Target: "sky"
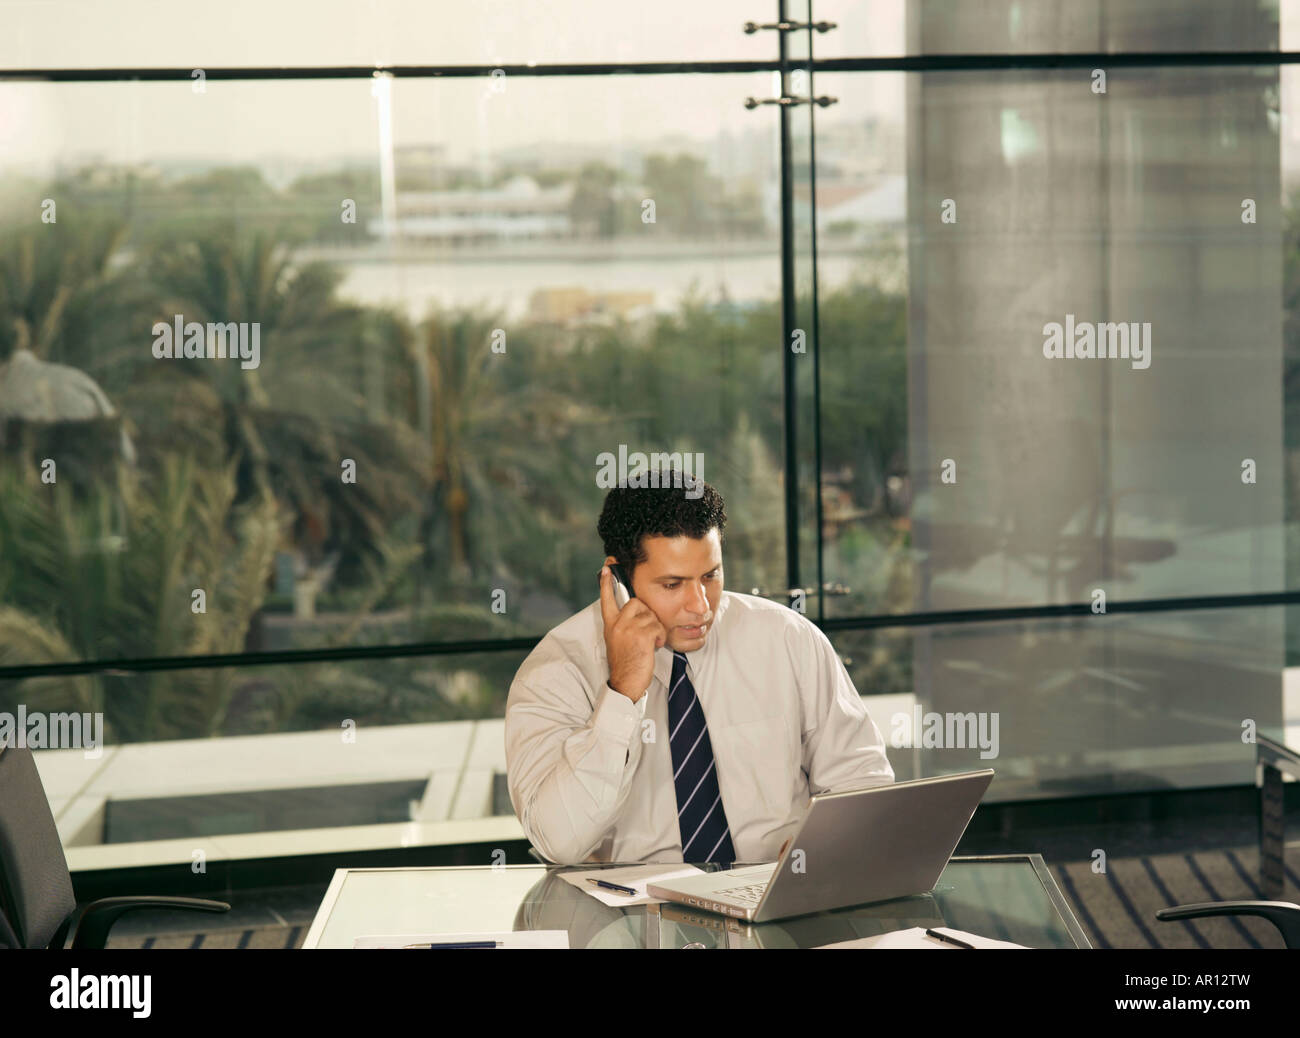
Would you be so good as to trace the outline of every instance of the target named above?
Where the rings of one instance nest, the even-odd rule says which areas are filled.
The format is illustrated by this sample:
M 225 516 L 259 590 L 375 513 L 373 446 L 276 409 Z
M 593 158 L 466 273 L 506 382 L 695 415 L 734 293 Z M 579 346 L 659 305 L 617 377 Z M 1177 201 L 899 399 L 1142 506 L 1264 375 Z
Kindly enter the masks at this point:
M 412 64 L 496 64 L 767 59 L 774 54 L 774 33 L 743 34 L 744 21 L 774 16 L 777 0 L 657 0 L 652 4 L 597 0 L 159 0 L 0 0 L 0 68 L 180 67 Z M 380 141 L 379 104 L 368 81 L 208 81 L 200 94 L 188 82 L 59 84 L 0 82 L 0 165 L 39 170 L 83 158 L 129 163 L 159 158 L 251 162 L 271 156 L 323 165 L 334 155 L 373 156 Z M 742 74 L 396 80 L 393 86 L 392 125 L 395 145 L 440 143 L 453 163 L 472 163 L 504 148 L 560 143 L 634 145 L 676 135 L 701 142 L 775 123 L 772 108 L 744 110 L 745 97 L 774 95 L 771 73 Z M 904 0 L 816 0 L 815 16 L 837 22 L 835 31 L 814 37 L 818 57 L 898 54 L 904 51 Z M 903 73 L 826 76 L 823 81 L 855 91 L 838 106 L 818 111 L 819 125 L 874 116 L 900 125 L 905 117 Z M 1282 75 L 1282 160 L 1285 171 L 1300 171 L 1300 66 L 1286 66 Z M 1281 0 L 1281 47 L 1300 47 L 1300 0 Z
M 777 0 L 656 0 L 655 4 L 611 0 L 221 0 L 0 0 L 0 67 L 102 67 L 108 53 L 114 66 L 394 64 L 472 64 L 766 59 L 774 53 L 774 32 L 743 33 L 744 22 L 774 20 Z M 839 25 L 833 32 L 818 36 L 818 52 L 830 56 L 898 53 L 902 44 L 904 0 L 819 0 L 817 9 Z
M 195 3 L 190 0 L 0 0 L 0 68 L 164 67 L 413 64 L 496 64 L 767 59 L 775 55 L 774 33 L 744 34 L 741 26 L 775 0 L 671 0 L 620 6 L 610 0 L 480 0 L 470 3 L 357 0 L 314 0 L 310 5 L 273 0 Z M 165 155 L 245 161 L 269 154 L 317 156 L 374 152 L 378 139 L 377 103 L 366 80 L 204 83 L 201 95 L 190 83 L 0 84 L 0 164 L 41 165 L 83 153 L 128 162 Z M 470 161 L 496 148 L 555 142 L 650 141 L 674 134 L 702 141 L 770 122 L 773 109 L 745 110 L 745 97 L 773 95 L 771 73 L 640 77 L 418 80 L 398 79 L 393 88 L 393 131 L 395 144 L 443 142 L 453 161 Z M 902 46 L 901 0 L 885 0 L 868 28 L 826 36 L 828 56 L 849 47 L 861 51 Z M 901 78 L 877 76 L 862 100 L 872 111 L 902 118 Z

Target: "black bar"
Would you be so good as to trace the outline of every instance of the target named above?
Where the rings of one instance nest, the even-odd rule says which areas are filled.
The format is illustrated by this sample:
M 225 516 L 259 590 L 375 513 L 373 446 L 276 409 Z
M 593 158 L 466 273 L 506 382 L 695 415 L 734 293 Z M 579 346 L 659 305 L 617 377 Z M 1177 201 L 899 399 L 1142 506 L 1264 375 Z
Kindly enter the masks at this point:
M 0 668 L 0 682 L 46 676 L 235 667 L 251 667 L 320 662 L 517 651 L 530 651 L 540 640 L 541 635 L 515 638 L 412 643 L 197 656 L 152 657 L 17 665 Z M 817 626 L 828 633 L 889 627 L 908 627 L 1029 620 L 1092 615 L 1090 602 L 1064 604 L 963 610 L 822 619 L 813 619 Z M 1171 612 L 1300 604 L 1300 590 L 1286 592 L 1107 602 L 1106 614 Z
M 440 990 L 470 997 L 495 994 L 494 981 L 508 969 L 490 954 L 316 950 L 298 954 L 279 951 L 194 956 L 189 949 L 152 949 L 148 955 L 117 955 L 83 951 L 6 957 L 6 1014 L 24 1034 L 74 1030 L 77 1021 L 186 1030 L 201 1020 L 211 1031 L 248 1031 L 251 1017 L 267 1004 L 291 1007 L 298 1030 L 374 1032 L 377 1016 L 388 1010 L 388 992 Z M 922 971 L 910 954 L 882 954 L 866 962 L 815 963 L 805 971 L 847 977 L 856 989 L 880 991 L 945 1021 L 964 1007 L 994 1007 L 1003 1030 L 1035 1031 L 1067 1019 L 1082 1027 L 1117 1028 L 1120 1021 L 1154 1030 L 1151 1019 L 1170 1019 L 1173 1033 L 1189 1033 L 1185 1018 L 1208 1020 L 1215 1030 L 1283 1033 L 1295 986 L 1293 961 L 1243 950 L 1170 950 L 1155 955 L 1147 949 L 1128 948 L 1097 954 L 1026 950 L 1009 966 L 1006 956 L 946 954 L 927 957 Z M 648 990 L 668 991 L 689 978 L 703 977 L 743 992 L 766 993 L 790 984 L 791 954 L 713 956 L 703 964 L 685 961 L 667 949 L 636 961 L 637 981 Z M 529 993 L 553 991 L 542 977 L 573 968 L 560 951 L 539 951 L 524 961 Z M 627 993 L 620 985 L 602 984 L 583 994 L 584 1009 L 605 1019 L 627 1011 Z M 69 988 L 97 990 L 103 979 L 116 978 L 125 990 L 109 1004 L 126 1008 L 90 1009 L 68 997 Z M 756 1029 L 771 1025 L 771 999 L 735 999 L 734 1026 Z M 1157 989 L 1132 986 L 1133 981 L 1153 974 L 1185 976 L 1180 986 Z M 526 996 L 510 999 L 508 1022 L 525 1022 Z M 446 1014 L 430 1001 L 421 1025 L 435 1027 Z M 612 963 L 582 960 L 588 972 L 611 967 Z
M 524 64 L 430 65 L 268 66 L 210 68 L 206 66 L 79 69 L 0 69 L 0 80 L 41 80 L 55 82 L 170 81 L 190 82 L 193 70 L 201 69 L 207 81 L 227 80 L 371 79 L 377 71 L 397 78 L 471 78 L 489 76 L 495 69 L 501 69 L 509 76 L 585 76 L 631 74 L 744 73 L 771 71 L 779 68 L 779 62 L 771 60 L 738 60 L 734 61 L 661 62 L 528 65 Z
M 815 144 L 816 137 L 815 122 L 816 103 L 809 104 L 809 182 L 811 221 L 811 291 L 813 371 L 813 412 L 815 513 L 816 517 L 815 537 L 818 599 L 816 617 L 818 621 L 825 619 L 824 530 L 822 491 L 822 416 L 820 390 L 820 338 L 817 233 L 816 171 Z M 814 72 L 811 67 L 808 73 L 808 96 L 815 98 Z M 810 30 L 808 35 L 809 59 L 812 64 L 815 38 Z M 813 14 L 809 3 L 809 21 Z
M 487 76 L 498 67 L 511 76 L 545 77 L 550 76 L 654 75 L 704 73 L 740 74 L 787 69 L 781 60 L 739 60 L 727 61 L 645 62 L 530 65 L 525 64 L 477 65 L 391 65 L 206 67 L 198 64 L 183 67 L 65 68 L 0 69 L 0 80 L 31 80 L 55 82 L 190 81 L 193 70 L 202 68 L 206 80 L 370 79 L 378 70 L 400 78 L 470 78 Z M 1038 69 L 1283 65 L 1300 64 L 1300 51 L 1108 52 L 997 54 L 952 54 L 814 59 L 796 64 L 824 72 L 873 72 L 982 71 Z
M 812 68 L 824 72 L 851 71 L 891 71 L 914 72 L 941 71 L 991 71 L 1011 69 L 1129 68 L 1146 67 L 1277 65 L 1300 63 L 1300 51 L 1171 51 L 1167 52 L 1136 52 L 1114 53 L 1104 52 L 1000 54 L 946 54 L 867 58 L 836 58 L 813 61 Z
M 887 627 L 903 627 L 1042 619 L 1070 616 L 1092 616 L 1091 602 L 1074 602 L 1052 605 L 956 610 L 892 615 L 884 614 L 868 617 L 821 620 L 817 625 L 826 632 Z M 1132 600 L 1121 602 L 1107 601 L 1105 614 L 1130 613 L 1172 612 L 1294 604 L 1300 604 L 1300 590 L 1247 595 L 1194 596 L 1183 598 Z
M 783 396 L 787 589 L 800 588 L 799 530 L 796 381 L 797 371 L 791 346 L 796 319 L 796 294 L 794 254 L 792 144 L 789 106 L 782 105 L 779 112 L 781 171 L 781 231 Z M 782 97 L 786 96 L 789 63 L 788 34 L 779 33 L 779 47 Z M 786 0 L 778 0 L 778 21 L 786 21 Z

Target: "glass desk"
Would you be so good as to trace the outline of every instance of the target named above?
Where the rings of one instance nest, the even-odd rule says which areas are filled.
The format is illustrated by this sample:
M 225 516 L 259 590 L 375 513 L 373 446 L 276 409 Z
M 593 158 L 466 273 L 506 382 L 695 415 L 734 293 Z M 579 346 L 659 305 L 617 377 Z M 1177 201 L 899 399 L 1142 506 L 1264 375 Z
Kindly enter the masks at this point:
M 356 936 L 381 934 L 545 930 L 567 930 L 571 948 L 679 948 L 696 944 L 709 948 L 805 948 L 918 926 L 946 926 L 1035 948 L 1090 948 L 1090 944 L 1039 854 L 952 857 L 931 893 L 756 925 L 672 904 L 609 907 L 560 878 L 560 873 L 615 866 L 596 864 L 566 867 L 527 865 L 359 869 L 337 869 L 304 943 L 303 948 L 351 948 Z

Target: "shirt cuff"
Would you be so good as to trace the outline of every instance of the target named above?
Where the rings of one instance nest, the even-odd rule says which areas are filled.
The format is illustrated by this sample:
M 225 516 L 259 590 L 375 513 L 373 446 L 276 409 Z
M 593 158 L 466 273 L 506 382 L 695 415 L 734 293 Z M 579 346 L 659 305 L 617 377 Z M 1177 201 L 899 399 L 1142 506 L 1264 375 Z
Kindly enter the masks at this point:
M 607 684 L 602 687 L 602 692 L 595 711 L 595 727 L 629 745 L 644 713 L 644 694 L 636 705 L 626 696 L 612 689 Z

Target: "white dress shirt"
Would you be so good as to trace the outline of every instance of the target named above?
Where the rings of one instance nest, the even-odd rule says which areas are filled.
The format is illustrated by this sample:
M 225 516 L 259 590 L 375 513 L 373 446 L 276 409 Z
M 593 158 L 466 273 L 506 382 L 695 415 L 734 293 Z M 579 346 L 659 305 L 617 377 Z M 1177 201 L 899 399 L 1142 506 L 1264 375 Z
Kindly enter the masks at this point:
M 599 599 L 549 632 L 524 661 L 510 687 L 504 725 L 509 794 L 526 835 L 541 854 L 560 865 L 586 861 L 679 862 L 683 860 L 669 736 L 667 695 L 674 654 L 666 646 L 655 651 L 654 676 L 647 692 L 636 703 L 611 688 Z M 853 790 L 895 781 L 880 731 L 868 713 L 826 635 L 801 613 L 766 599 L 724 590 L 703 647 L 686 653 L 688 675 L 703 709 L 716 763 L 716 776 L 738 862 L 775 861 L 812 794 Z

